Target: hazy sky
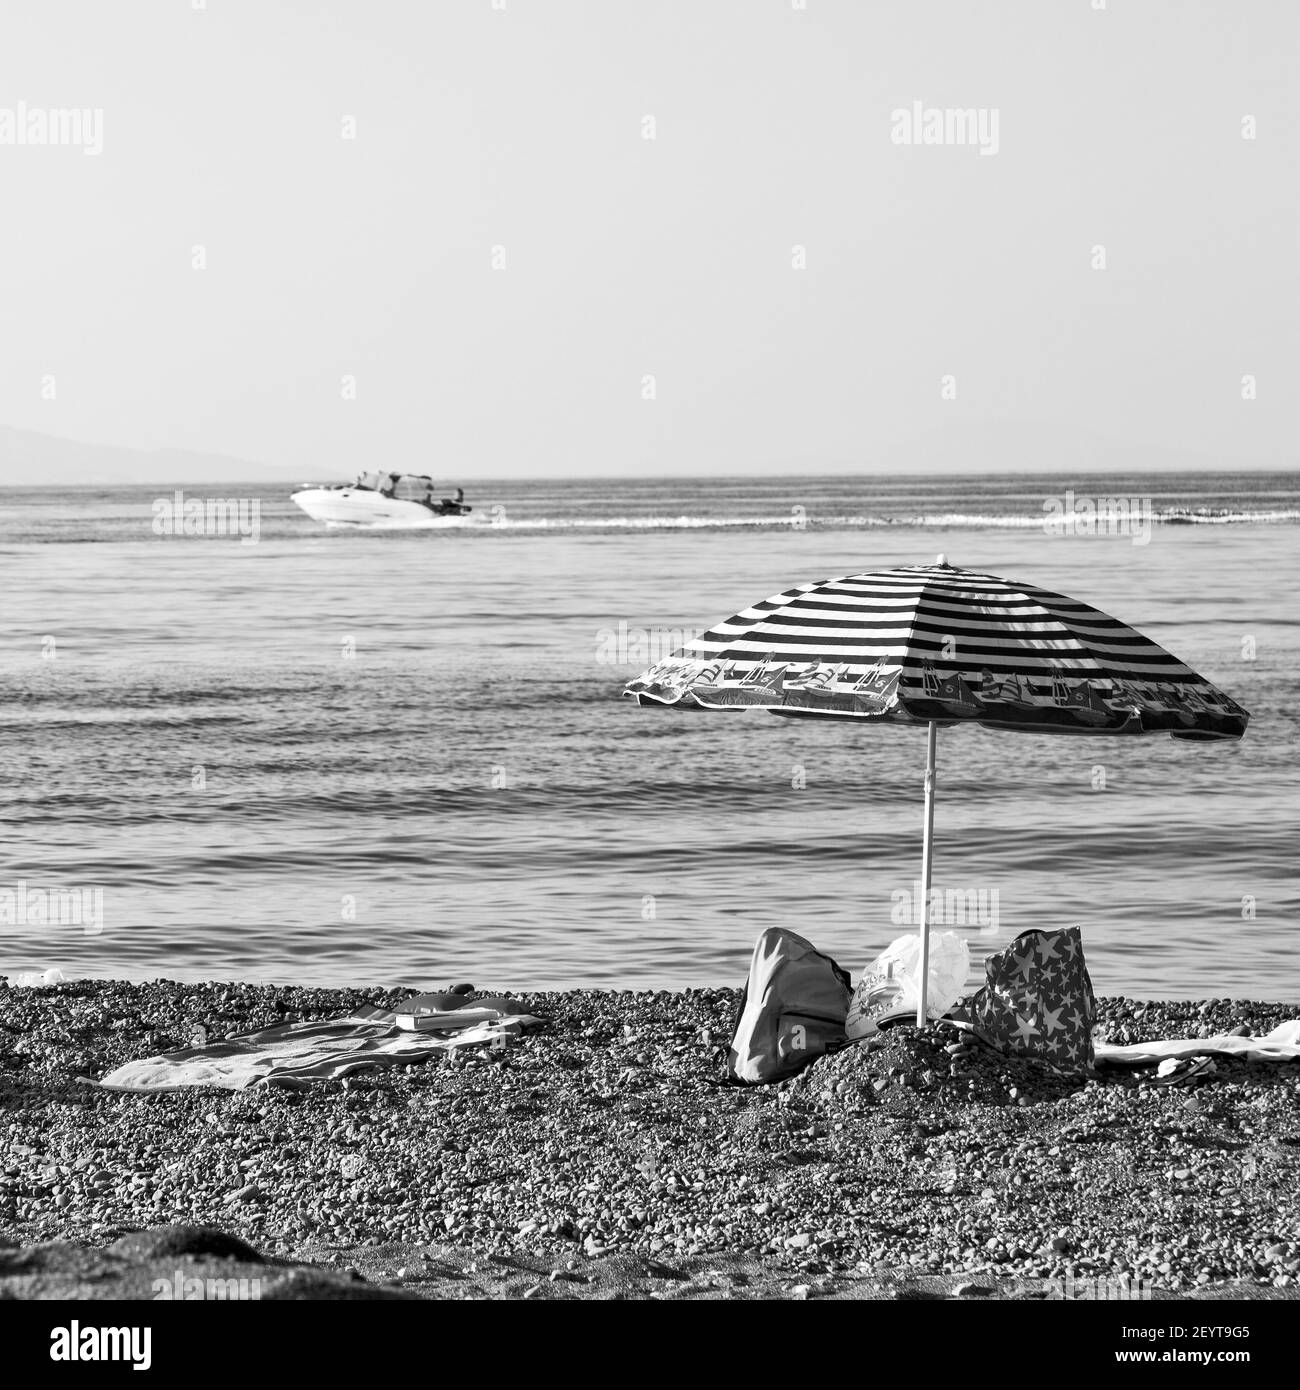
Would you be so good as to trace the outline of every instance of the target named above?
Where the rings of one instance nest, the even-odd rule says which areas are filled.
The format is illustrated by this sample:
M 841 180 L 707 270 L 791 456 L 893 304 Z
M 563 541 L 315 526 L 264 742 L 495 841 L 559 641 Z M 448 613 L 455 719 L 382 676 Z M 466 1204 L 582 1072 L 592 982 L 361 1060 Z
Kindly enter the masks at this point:
M 1084 431 L 1140 449 L 1189 450 L 1220 464 L 1294 464 L 1300 304 L 1300 6 L 1293 0 L 988 0 L 520 0 L 205 0 L 6 0 L 0 63 L 0 424 L 111 445 L 219 451 L 327 477 L 397 463 L 461 480 L 515 475 L 887 469 L 901 447 L 973 424 L 971 465 L 997 468 L 1001 421 L 1016 437 L 1050 441 Z M 985 144 L 898 144 L 897 109 L 982 109 Z M 102 113 L 100 154 L 88 120 L 81 145 L 14 144 L 31 111 L 74 107 Z

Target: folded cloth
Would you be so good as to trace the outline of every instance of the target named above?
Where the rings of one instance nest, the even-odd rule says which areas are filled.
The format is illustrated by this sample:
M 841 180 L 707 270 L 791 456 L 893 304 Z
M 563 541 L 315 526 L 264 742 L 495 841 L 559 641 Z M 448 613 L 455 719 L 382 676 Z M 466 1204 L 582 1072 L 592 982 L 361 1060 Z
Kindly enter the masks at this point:
M 521 1032 L 541 1021 L 533 1016 L 494 1009 L 486 1020 L 478 1007 L 469 1019 L 450 1022 L 446 1030 L 421 1032 L 399 1031 L 392 1011 L 365 1006 L 349 1017 L 287 1024 L 205 1045 L 126 1063 L 97 1082 L 84 1077 L 78 1080 L 107 1089 L 132 1092 L 163 1092 L 201 1085 L 238 1091 L 256 1084 L 301 1088 L 311 1082 L 339 1077 L 354 1071 L 422 1060 L 432 1053 L 479 1043 L 490 1043 Z
M 1292 1020 L 1282 1024 L 1265 1036 L 1221 1035 L 1209 1038 L 1161 1040 L 1121 1046 L 1098 1042 L 1094 1043 L 1095 1065 L 1141 1065 L 1167 1058 L 1178 1058 L 1214 1054 L 1232 1054 L 1251 1061 L 1286 1061 L 1300 1059 L 1300 1020 Z
M 503 997 L 487 997 L 472 1001 L 468 996 L 442 993 L 419 995 L 404 1001 L 394 1013 L 396 1026 L 404 1030 L 433 1031 L 445 1031 L 466 1026 L 469 1022 L 492 1019 L 504 1014 L 513 1014 L 517 1007 L 516 1001 Z

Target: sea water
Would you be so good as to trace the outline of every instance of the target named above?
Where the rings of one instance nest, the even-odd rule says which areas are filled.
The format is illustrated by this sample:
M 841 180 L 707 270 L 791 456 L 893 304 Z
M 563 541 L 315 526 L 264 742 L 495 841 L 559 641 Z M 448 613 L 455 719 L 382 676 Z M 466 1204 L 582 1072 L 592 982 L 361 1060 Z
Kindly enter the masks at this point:
M 1240 744 L 1033 736 L 956 727 L 938 735 L 934 886 L 975 911 L 964 925 L 975 967 L 1024 929 L 1079 924 L 1097 992 L 1145 997 L 1235 996 L 1300 1001 L 1297 763 L 1300 759 L 1300 476 L 1274 473 L 1106 478 L 819 478 L 477 483 L 468 496 L 490 524 L 464 532 L 332 531 L 307 519 L 279 485 L 185 486 L 186 498 L 243 499 L 245 528 L 214 535 L 156 523 L 176 501 L 174 487 L 0 489 L 0 570 L 4 655 L 0 671 L 0 973 L 58 967 L 70 976 L 545 988 L 652 988 L 741 983 L 756 934 L 772 925 L 796 929 L 857 974 L 908 925 L 921 861 L 924 730 L 640 708 L 618 695 L 625 680 L 717 620 L 799 582 L 936 559 L 1031 582 L 1088 602 L 1136 626 L 1238 700 L 1253 716 Z M 1148 533 L 1099 534 L 1085 522 L 1047 532 L 1069 490 L 1071 516 L 1089 496 L 1143 499 Z

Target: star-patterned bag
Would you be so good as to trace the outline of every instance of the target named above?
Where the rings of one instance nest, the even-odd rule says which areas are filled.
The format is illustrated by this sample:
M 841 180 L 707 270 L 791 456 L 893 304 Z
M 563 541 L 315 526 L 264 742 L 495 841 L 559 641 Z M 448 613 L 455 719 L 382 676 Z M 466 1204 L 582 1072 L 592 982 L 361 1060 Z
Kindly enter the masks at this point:
M 986 984 L 975 995 L 966 1010 L 977 1035 L 999 1051 L 1037 1057 L 1062 1073 L 1077 1073 L 1093 1066 L 1092 1027 L 1096 1002 L 1084 960 L 1080 930 L 1077 926 L 1061 930 L 1029 930 L 1018 936 L 1012 944 L 986 961 Z

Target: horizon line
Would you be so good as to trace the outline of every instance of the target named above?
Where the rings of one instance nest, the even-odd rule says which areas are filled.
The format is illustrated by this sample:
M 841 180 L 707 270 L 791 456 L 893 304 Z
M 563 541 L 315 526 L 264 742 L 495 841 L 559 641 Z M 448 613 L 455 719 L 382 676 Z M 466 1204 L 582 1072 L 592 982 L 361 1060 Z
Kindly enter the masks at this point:
M 864 473 L 845 469 L 826 472 L 791 471 L 707 473 L 513 474 L 487 475 L 475 482 L 475 486 L 507 482 L 697 482 L 778 479 L 840 479 L 928 481 L 967 481 L 976 478 L 1063 476 L 1090 477 L 1134 477 L 1168 475 L 1248 476 L 1252 474 L 1300 474 L 1300 461 L 1293 465 L 1203 466 L 1153 465 L 1138 469 L 1107 468 L 1087 469 L 1056 467 L 1017 467 L 957 472 L 931 472 L 924 470 Z M 136 487 L 188 487 L 239 484 L 252 484 L 263 487 L 293 486 L 289 478 L 232 477 L 187 479 L 166 478 L 61 480 L 45 484 L 0 482 L 0 491 L 48 491 L 52 488 Z M 298 485 L 312 485 L 301 479 Z

